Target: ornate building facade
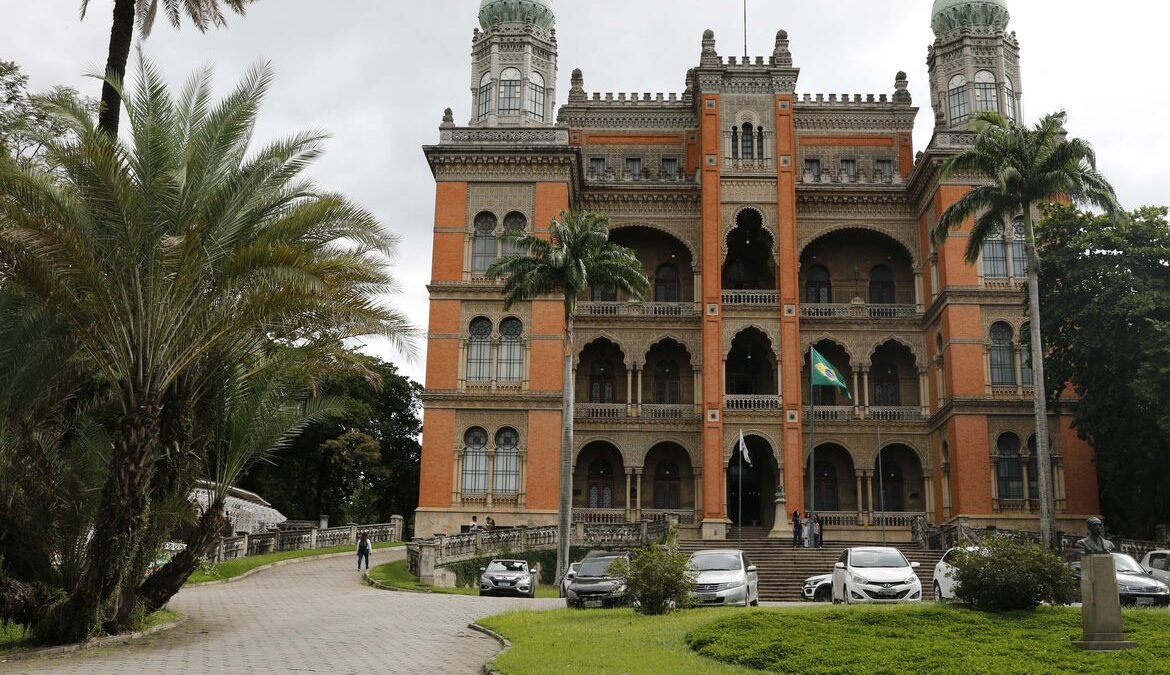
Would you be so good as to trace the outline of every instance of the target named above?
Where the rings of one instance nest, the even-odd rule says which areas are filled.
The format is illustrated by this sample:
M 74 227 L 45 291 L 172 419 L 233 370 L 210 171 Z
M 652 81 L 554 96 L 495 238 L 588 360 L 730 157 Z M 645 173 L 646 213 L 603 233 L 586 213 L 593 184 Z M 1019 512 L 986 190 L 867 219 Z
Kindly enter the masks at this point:
M 484 0 L 472 42 L 471 121 L 459 126 L 448 113 L 437 144 L 424 148 L 437 183 L 418 533 L 455 532 L 473 516 L 490 514 L 499 525 L 550 524 L 556 517 L 561 416 L 563 307 L 555 297 L 503 309 L 499 284 L 484 279 L 485 269 L 508 248 L 501 235 L 517 229 L 541 235 L 563 210 L 586 209 L 610 218 L 612 239 L 636 251 L 652 284 L 650 294 L 638 302 L 597 287 L 580 301 L 575 319 L 574 519 L 596 522 L 622 522 L 675 515 L 698 536 L 719 540 L 735 522 L 785 528 L 784 514 L 814 501 L 838 537 L 873 538 L 879 526 L 906 533 L 914 516 L 1037 529 L 1038 492 L 1023 293 L 1023 244 L 1012 222 L 985 248 L 978 265 L 965 263 L 966 227 L 936 248 L 928 234 L 942 212 L 970 188 L 970 182 L 941 176 L 941 162 L 971 144 L 970 118 L 987 109 L 1020 120 L 1022 95 L 1019 49 L 1004 0 L 936 0 L 928 60 L 934 131 L 925 151 L 914 155 L 912 136 L 916 114 L 905 73 L 897 73 L 890 94 L 800 94 L 788 33 L 778 32 L 772 54 L 748 59 L 720 56 L 714 34 L 707 30 L 682 94 L 588 94 L 581 71 L 573 71 L 567 102 L 554 113 L 558 53 L 551 0 Z M 1099 510 L 1093 451 L 1070 430 L 1068 417 L 1051 419 L 1058 518 L 1070 527 Z M 810 407 L 807 354 L 811 345 L 830 360 L 852 385 L 853 399 L 819 388 Z M 810 427 L 815 420 L 816 464 L 810 468 Z M 746 440 L 746 463 L 738 456 L 740 432 Z

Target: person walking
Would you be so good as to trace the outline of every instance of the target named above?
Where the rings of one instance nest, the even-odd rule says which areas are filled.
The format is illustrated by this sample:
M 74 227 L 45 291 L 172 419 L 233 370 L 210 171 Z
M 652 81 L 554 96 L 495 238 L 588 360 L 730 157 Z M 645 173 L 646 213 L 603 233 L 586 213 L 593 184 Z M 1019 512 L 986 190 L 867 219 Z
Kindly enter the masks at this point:
M 802 526 L 799 510 L 793 512 L 793 532 L 792 547 L 797 548 L 801 546 Z
M 363 532 L 360 536 L 357 544 L 358 570 L 362 569 L 363 559 L 365 563 L 365 568 L 368 572 L 371 551 L 372 547 L 367 533 Z
M 813 527 L 813 531 L 815 543 L 815 547 L 819 549 L 823 547 L 822 538 L 822 522 L 821 518 L 818 514 L 814 520 Z

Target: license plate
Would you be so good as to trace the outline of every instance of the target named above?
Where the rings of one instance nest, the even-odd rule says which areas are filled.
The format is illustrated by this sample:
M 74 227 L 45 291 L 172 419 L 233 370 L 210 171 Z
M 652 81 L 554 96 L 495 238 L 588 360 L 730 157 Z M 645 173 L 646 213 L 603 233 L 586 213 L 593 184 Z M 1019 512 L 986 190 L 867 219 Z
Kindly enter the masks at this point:
M 699 594 L 697 597 L 700 602 L 707 603 L 716 601 L 716 596 L 713 594 Z
M 502 587 L 510 587 L 513 585 L 512 582 L 508 581 L 503 581 L 498 584 Z
M 587 600 L 583 601 L 584 608 L 599 608 L 603 606 L 603 602 L 600 600 Z
M 1156 604 L 1155 598 L 1140 597 L 1136 599 L 1136 606 L 1152 606 Z
M 896 591 L 888 590 L 877 591 L 877 595 L 884 597 L 894 597 L 898 594 Z

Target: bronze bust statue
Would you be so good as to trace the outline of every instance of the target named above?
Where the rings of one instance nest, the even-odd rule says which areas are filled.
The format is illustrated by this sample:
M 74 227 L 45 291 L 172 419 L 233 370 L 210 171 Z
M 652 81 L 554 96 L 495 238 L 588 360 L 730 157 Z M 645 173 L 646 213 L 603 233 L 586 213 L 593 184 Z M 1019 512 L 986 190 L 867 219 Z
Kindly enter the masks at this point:
M 1103 522 L 1098 518 L 1094 517 L 1087 520 L 1089 536 L 1078 541 L 1077 548 L 1081 550 L 1083 554 L 1095 555 L 1096 554 L 1109 554 L 1113 552 L 1115 547 L 1112 542 L 1104 538 L 1103 533 Z

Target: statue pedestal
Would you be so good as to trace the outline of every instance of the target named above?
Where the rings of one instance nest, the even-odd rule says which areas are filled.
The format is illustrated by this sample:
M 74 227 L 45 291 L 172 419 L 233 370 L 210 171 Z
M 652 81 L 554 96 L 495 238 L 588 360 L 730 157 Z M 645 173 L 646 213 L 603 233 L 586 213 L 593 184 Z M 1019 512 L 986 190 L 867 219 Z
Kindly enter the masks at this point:
M 774 505 L 775 509 L 774 518 L 774 524 L 768 535 L 769 539 L 782 539 L 791 537 L 791 525 L 787 519 L 786 499 L 782 496 L 780 496 L 775 499 Z
M 1135 643 L 1126 641 L 1122 623 L 1121 609 L 1117 583 L 1115 563 L 1112 556 L 1107 554 L 1083 555 L 1081 562 L 1082 590 L 1083 639 L 1073 644 L 1083 650 L 1098 651 L 1118 651 L 1136 647 Z

